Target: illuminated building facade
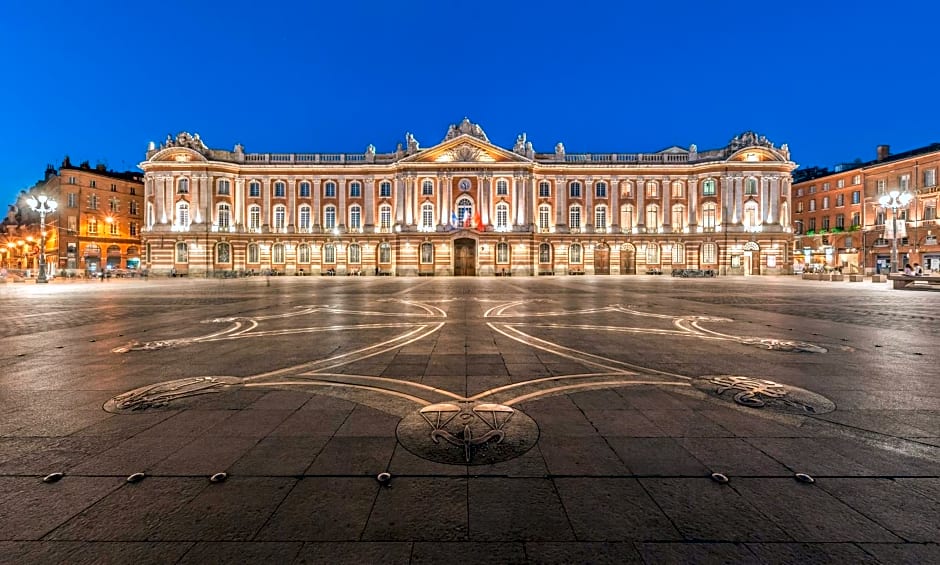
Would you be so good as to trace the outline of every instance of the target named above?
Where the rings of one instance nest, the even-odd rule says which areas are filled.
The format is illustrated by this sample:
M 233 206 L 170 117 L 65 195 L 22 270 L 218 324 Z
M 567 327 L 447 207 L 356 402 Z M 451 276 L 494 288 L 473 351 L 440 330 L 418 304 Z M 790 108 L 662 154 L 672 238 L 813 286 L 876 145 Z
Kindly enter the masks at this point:
M 182 133 L 148 149 L 142 168 L 145 182 L 144 263 L 155 273 L 185 273 L 197 276 L 246 271 L 308 274 L 516 276 L 585 274 L 628 275 L 679 269 L 713 270 L 725 274 L 782 274 L 791 267 L 790 191 L 792 163 L 786 145 L 779 147 L 750 131 L 734 138 L 724 148 L 702 151 L 674 146 L 655 153 L 568 153 L 560 142 L 551 153 L 536 153 L 523 133 L 511 149 L 492 144 L 480 126 L 466 119 L 449 127 L 441 143 L 423 149 L 410 133 L 393 153 L 378 153 L 371 144 L 360 154 L 246 153 L 240 144 L 231 151 L 208 148 L 198 136 Z
M 937 178 L 940 167 L 940 142 L 893 155 L 887 145 L 878 146 L 875 160 L 838 166 L 835 171 L 815 168 L 794 172 L 793 199 L 794 258 L 798 269 L 840 268 L 847 273 L 886 273 L 890 262 L 894 220 L 891 210 L 881 209 L 878 196 L 894 190 L 910 192 L 914 197 L 906 208 L 899 209 L 897 218 L 900 265 L 918 263 L 932 271 L 940 271 L 940 246 L 937 241 L 938 232 L 937 205 L 940 189 Z

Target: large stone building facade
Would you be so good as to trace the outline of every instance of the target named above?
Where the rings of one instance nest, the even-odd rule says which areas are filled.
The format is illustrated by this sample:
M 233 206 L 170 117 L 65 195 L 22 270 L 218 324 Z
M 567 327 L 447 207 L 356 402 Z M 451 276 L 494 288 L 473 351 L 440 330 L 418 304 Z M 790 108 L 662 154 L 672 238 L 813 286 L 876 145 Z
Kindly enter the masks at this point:
M 892 155 L 888 145 L 878 146 L 875 160 L 842 165 L 833 170 L 814 168 L 796 171 L 793 193 L 794 258 L 799 268 L 816 270 L 838 268 L 845 272 L 870 274 L 888 272 L 890 265 L 894 226 L 897 226 L 898 265 L 893 268 L 898 270 L 908 263 L 919 263 L 931 271 L 940 271 L 940 253 L 937 205 L 940 194 L 938 175 L 940 168 L 940 142 Z M 879 200 L 880 195 L 893 190 L 910 192 L 912 199 L 908 205 L 895 211 L 881 207 Z
M 569 154 L 560 142 L 552 153 L 537 153 L 522 133 L 511 149 L 492 144 L 480 126 L 466 119 L 449 127 L 441 143 L 423 149 L 410 133 L 393 153 L 378 153 L 371 145 L 361 154 L 286 154 L 246 153 L 240 144 L 231 151 L 208 148 L 198 136 L 182 133 L 148 149 L 142 168 L 145 182 L 144 264 L 155 273 L 206 275 L 239 272 L 294 274 L 425 275 L 499 275 L 638 274 L 687 268 L 734 274 L 782 274 L 791 267 L 790 191 L 793 164 L 786 144 L 779 147 L 750 131 L 734 138 L 727 146 L 713 150 L 673 147 L 654 153 Z

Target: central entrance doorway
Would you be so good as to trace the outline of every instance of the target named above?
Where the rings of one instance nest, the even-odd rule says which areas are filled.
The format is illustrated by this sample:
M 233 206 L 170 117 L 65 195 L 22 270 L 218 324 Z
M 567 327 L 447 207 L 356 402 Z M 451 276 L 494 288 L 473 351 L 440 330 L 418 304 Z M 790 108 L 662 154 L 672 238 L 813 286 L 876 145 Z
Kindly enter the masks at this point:
M 595 247 L 594 252 L 594 273 L 600 275 L 610 275 L 610 248 L 606 244 L 602 243 Z
M 476 240 L 469 238 L 462 238 L 454 240 L 454 276 L 475 276 L 476 246 Z

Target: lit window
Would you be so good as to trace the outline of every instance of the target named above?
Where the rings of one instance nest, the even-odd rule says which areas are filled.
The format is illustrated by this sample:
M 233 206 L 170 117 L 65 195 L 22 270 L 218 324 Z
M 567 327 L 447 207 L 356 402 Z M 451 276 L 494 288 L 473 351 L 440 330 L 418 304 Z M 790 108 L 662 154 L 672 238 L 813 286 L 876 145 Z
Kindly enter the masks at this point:
M 685 226 L 685 206 L 678 204 L 672 207 L 671 214 L 671 226 L 674 231 L 681 231 Z
M 684 184 L 680 181 L 673 181 L 671 188 L 671 196 L 674 198 L 684 198 Z
M 622 231 L 633 231 L 635 220 L 635 211 L 633 205 L 626 205 L 621 207 L 621 216 L 620 223 Z
M 648 206 L 646 210 L 646 227 L 647 231 L 654 231 L 658 229 L 659 225 L 659 209 L 657 205 L 653 204 Z
M 350 208 L 349 217 L 349 227 L 354 230 L 358 230 L 361 229 L 361 206 L 355 205 Z
M 333 206 L 327 206 L 324 210 L 324 228 L 330 230 L 336 228 L 336 208 Z
M 716 184 L 715 180 L 711 179 L 706 179 L 703 184 L 702 192 L 703 196 L 714 196 L 716 193 Z
M 247 248 L 247 262 L 256 264 L 260 262 L 260 252 L 258 244 L 254 243 L 250 243 Z
M 650 181 L 646 183 L 646 197 L 653 198 L 658 197 L 658 184 L 654 181 Z
M 580 244 L 574 243 L 569 248 L 569 264 L 582 264 L 582 248 Z
M 361 246 L 357 244 L 351 244 L 348 248 L 347 258 L 347 262 L 353 264 L 361 264 Z
M 420 251 L 420 262 L 423 264 L 432 264 L 434 260 L 434 256 L 433 252 L 434 248 L 433 244 L 429 242 L 425 242 L 421 244 Z
M 551 245 L 547 243 L 541 243 L 539 246 L 539 263 L 544 264 L 551 263 Z
M 712 202 L 702 204 L 702 225 L 703 229 L 711 231 L 715 229 L 717 223 L 716 219 L 717 215 L 717 205 Z
M 569 211 L 569 227 L 572 229 L 580 229 L 581 225 L 581 206 L 572 206 Z
M 510 247 L 508 243 L 504 242 L 499 242 L 496 247 L 496 264 L 509 264 L 510 260 Z
M 286 207 L 282 205 L 274 206 L 274 229 L 281 230 L 286 228 Z
M 272 263 L 284 264 L 285 260 L 285 249 L 284 245 L 280 243 L 277 243 L 272 246 Z
M 188 263 L 188 245 L 184 242 L 177 242 L 175 246 L 175 263 Z
M 217 184 L 217 191 L 219 195 L 230 195 L 231 186 L 230 181 L 226 179 L 220 179 Z

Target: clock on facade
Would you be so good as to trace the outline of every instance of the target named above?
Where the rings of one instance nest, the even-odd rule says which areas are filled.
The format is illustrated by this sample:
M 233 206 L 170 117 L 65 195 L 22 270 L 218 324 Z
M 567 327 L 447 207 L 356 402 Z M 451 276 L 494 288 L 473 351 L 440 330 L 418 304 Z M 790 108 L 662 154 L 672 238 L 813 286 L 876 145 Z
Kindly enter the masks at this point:
M 464 191 L 468 191 L 470 189 L 471 185 L 469 179 L 462 179 L 459 183 L 459 188 Z

